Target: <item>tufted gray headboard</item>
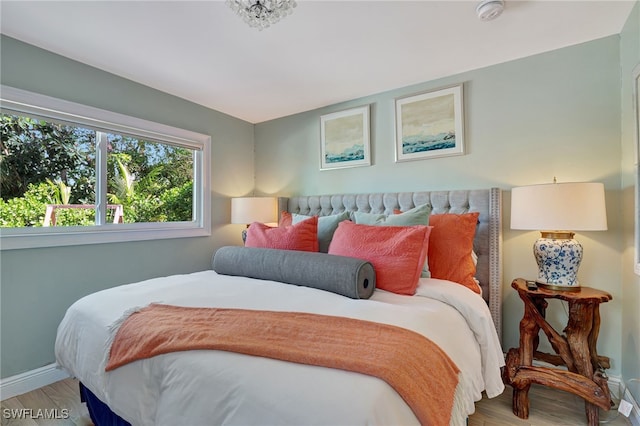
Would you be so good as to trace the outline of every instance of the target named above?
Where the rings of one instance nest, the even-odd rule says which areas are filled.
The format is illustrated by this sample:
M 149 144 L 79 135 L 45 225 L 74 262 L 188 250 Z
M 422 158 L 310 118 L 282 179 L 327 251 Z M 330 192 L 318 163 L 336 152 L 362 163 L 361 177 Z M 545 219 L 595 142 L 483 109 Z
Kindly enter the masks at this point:
M 501 337 L 501 315 L 502 259 L 501 245 L 502 241 L 501 224 L 501 191 L 498 187 L 490 189 L 385 193 L 324 195 L 316 196 L 297 196 L 279 199 L 279 211 L 287 211 L 300 214 L 325 216 L 348 211 L 356 211 L 392 214 L 395 208 L 404 211 L 425 203 L 432 205 L 432 214 L 479 212 L 479 222 L 474 242 L 474 250 L 478 257 L 476 277 L 480 282 L 483 292 L 483 296 L 488 303 L 497 332 Z

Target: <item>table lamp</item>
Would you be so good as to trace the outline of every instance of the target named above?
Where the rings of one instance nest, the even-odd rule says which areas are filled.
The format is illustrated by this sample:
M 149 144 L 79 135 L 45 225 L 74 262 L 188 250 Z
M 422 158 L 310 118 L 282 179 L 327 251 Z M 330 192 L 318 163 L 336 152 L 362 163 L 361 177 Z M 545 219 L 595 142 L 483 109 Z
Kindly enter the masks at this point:
M 231 199 L 231 224 L 245 224 L 247 229 L 252 222 L 271 223 L 276 223 L 278 219 L 277 208 L 277 197 L 240 197 Z M 246 228 L 242 233 L 243 243 L 246 239 Z
M 539 270 L 536 282 L 542 286 L 559 290 L 577 291 L 580 287 L 577 277 L 578 269 L 582 259 L 583 249 L 582 245 L 574 239 L 574 231 L 588 231 L 607 230 L 604 184 L 600 183 L 556 183 L 554 177 L 554 183 L 519 187 L 513 188 L 511 195 L 511 228 L 521 230 L 539 230 L 542 236 L 534 244 L 533 251 Z

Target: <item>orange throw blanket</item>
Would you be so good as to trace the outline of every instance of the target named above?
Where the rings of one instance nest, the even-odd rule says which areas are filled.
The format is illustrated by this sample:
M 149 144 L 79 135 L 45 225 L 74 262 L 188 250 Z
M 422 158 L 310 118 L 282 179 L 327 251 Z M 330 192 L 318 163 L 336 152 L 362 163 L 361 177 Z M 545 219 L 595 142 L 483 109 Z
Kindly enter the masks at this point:
M 105 370 L 109 371 L 136 360 L 176 351 L 209 349 L 229 351 L 299 363 L 353 371 L 377 377 L 391 385 L 411 408 L 423 425 L 449 425 L 459 374 L 458 368 L 436 344 L 422 335 L 403 328 L 369 321 L 305 313 L 208 308 L 193 308 L 153 304 L 130 315 L 120 326 L 111 345 L 109 360 Z

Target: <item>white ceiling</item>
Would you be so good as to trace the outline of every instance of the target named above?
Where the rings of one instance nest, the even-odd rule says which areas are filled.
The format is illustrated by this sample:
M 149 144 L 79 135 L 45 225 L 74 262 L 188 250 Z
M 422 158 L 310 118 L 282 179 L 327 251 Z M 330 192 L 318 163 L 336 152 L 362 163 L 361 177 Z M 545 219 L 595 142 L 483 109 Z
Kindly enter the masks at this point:
M 546 0 L 524 1 L 507 0 L 504 12 L 497 20 L 481 22 L 474 11 L 478 1 L 352 1 L 300 0 L 292 15 L 264 31 L 250 28 L 221 1 L 62 1 L 0 0 L 1 33 L 140 83 L 248 121 L 256 123 L 344 101 L 592 40 L 619 33 L 636 1 L 562 1 Z

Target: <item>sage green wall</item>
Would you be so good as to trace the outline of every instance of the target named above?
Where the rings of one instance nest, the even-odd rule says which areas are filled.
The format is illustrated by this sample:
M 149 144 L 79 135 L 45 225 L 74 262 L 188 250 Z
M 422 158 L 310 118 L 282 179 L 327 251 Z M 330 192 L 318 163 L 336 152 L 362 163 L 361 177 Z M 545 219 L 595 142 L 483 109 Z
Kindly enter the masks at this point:
M 556 175 L 560 181 L 598 181 L 606 183 L 609 232 L 585 232 L 577 235 L 585 247 L 585 258 L 579 274 L 584 284 L 610 291 L 615 300 L 603 306 L 599 351 L 612 358 L 611 376 L 639 377 L 638 350 L 640 343 L 640 280 L 633 273 L 633 159 L 635 155 L 629 88 L 625 88 L 633 66 L 640 61 L 640 7 L 636 5 L 620 37 L 615 36 L 486 68 L 387 92 L 252 126 L 234 118 L 2 36 L 0 83 L 212 135 L 212 237 L 8 251 L 0 251 L 0 361 L 2 378 L 52 363 L 55 330 L 66 308 L 81 296 L 105 288 L 150 277 L 206 269 L 212 251 L 223 244 L 238 244 L 237 227 L 229 225 L 229 197 L 249 193 L 253 188 L 254 132 L 255 136 L 255 192 L 279 195 L 495 187 L 504 188 L 504 280 L 504 349 L 517 345 L 517 325 L 522 313 L 521 304 L 508 285 L 514 276 L 534 276 L 536 269 L 530 248 L 538 233 L 510 231 L 510 189 L 514 186 L 548 182 Z M 466 155 L 397 164 L 393 162 L 394 98 L 462 82 L 465 86 Z M 319 172 L 319 115 L 371 103 L 372 166 Z M 552 305 L 549 312 L 551 321 L 562 325 L 567 318 L 562 308 Z
M 53 350 L 57 326 L 69 305 L 84 295 L 113 286 L 158 276 L 209 269 L 211 253 L 219 246 L 240 243 L 240 227 L 230 225 L 230 196 L 246 195 L 254 189 L 253 166 L 253 125 L 240 120 L 51 53 L 7 37 L 1 36 L 1 84 L 7 85 L 210 135 L 212 139 L 212 173 L 211 177 L 212 199 L 212 237 L 207 237 L 4 251 L 0 251 L 0 315 L 1 323 L 0 376 L 4 378 L 55 362 Z
M 640 67 L 640 2 L 637 2 L 626 23 L 621 34 L 621 68 L 622 150 L 621 162 L 622 178 L 622 226 L 623 232 L 622 287 L 623 304 L 622 317 L 622 375 L 627 381 L 626 385 L 636 401 L 640 401 L 640 382 L 628 382 L 632 378 L 640 379 L 640 278 L 634 272 L 635 247 L 634 230 L 635 175 L 634 171 L 637 160 L 636 130 L 634 121 L 632 81 L 632 73 L 635 67 Z
M 576 235 L 586 249 L 579 276 L 584 285 L 596 287 L 612 293 L 614 300 L 602 306 L 602 325 L 598 346 L 601 353 L 612 358 L 611 376 L 620 376 L 622 363 L 621 342 L 621 313 L 623 302 L 620 258 L 622 253 L 620 182 L 621 137 L 620 122 L 620 36 L 606 38 L 363 98 L 255 125 L 256 155 L 256 187 L 259 192 L 285 194 L 314 194 L 498 187 L 503 189 L 504 282 L 503 323 L 504 350 L 518 345 L 518 324 L 523 312 L 522 303 L 510 286 L 513 277 L 534 277 L 537 269 L 531 248 L 539 233 L 510 230 L 510 189 L 515 186 L 552 182 L 554 175 L 561 181 L 602 181 L 606 188 L 609 231 L 603 232 L 586 232 Z M 466 155 L 400 163 L 394 163 L 394 98 L 400 97 L 458 83 L 464 83 Z M 371 103 L 371 134 L 372 166 L 324 171 L 319 171 L 320 115 Z M 566 323 L 566 314 L 562 306 L 551 303 L 548 318 L 561 330 Z

